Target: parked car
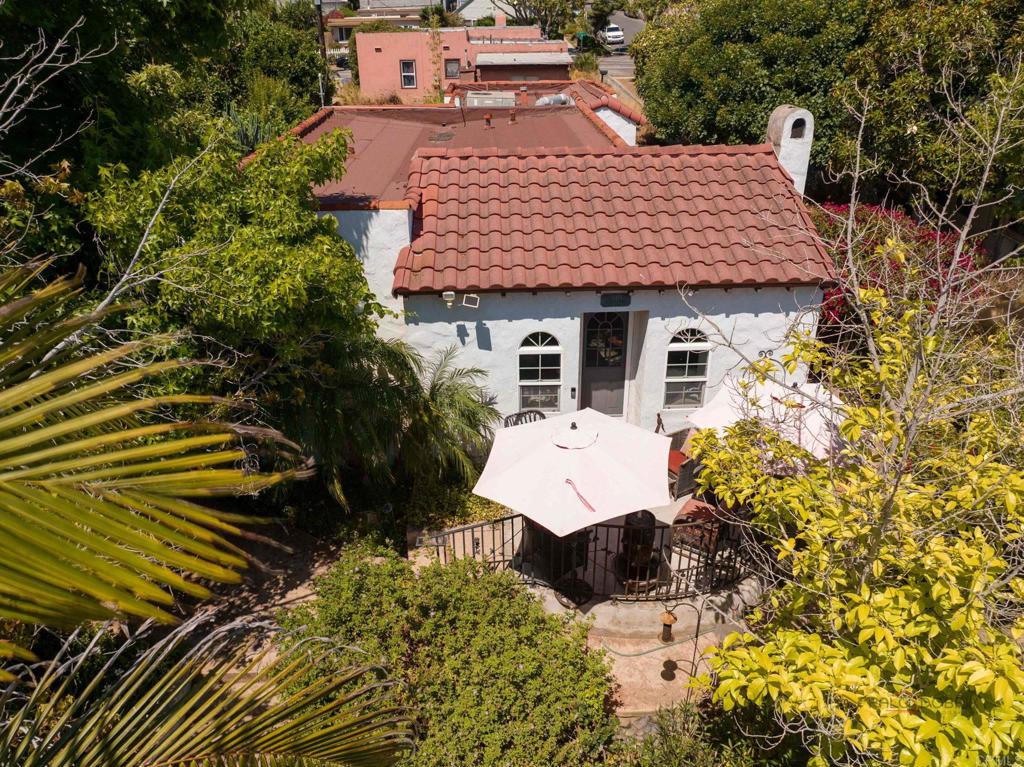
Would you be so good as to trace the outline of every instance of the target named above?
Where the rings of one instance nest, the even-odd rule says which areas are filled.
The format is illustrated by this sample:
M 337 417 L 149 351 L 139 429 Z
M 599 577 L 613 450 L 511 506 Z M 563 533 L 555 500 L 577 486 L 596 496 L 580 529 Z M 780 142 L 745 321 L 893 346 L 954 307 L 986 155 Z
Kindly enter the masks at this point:
M 603 30 L 599 31 L 597 35 L 600 41 L 606 45 L 623 45 L 625 42 L 624 32 L 620 27 L 614 24 L 609 24 Z

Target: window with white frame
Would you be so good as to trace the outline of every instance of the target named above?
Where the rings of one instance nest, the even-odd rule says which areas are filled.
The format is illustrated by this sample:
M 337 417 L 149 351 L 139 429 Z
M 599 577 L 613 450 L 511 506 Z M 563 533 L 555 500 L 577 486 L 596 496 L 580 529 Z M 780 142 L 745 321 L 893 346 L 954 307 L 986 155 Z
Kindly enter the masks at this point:
M 404 89 L 413 89 L 417 87 L 416 76 L 416 64 L 415 60 L 400 60 L 401 87 Z
M 664 408 L 691 409 L 702 407 L 707 381 L 707 375 L 710 344 L 705 334 L 697 330 L 687 329 L 676 334 L 669 343 L 667 355 Z
M 559 411 L 561 382 L 561 350 L 556 338 L 547 332 L 535 332 L 527 336 L 520 345 L 518 358 L 519 370 L 519 410 Z

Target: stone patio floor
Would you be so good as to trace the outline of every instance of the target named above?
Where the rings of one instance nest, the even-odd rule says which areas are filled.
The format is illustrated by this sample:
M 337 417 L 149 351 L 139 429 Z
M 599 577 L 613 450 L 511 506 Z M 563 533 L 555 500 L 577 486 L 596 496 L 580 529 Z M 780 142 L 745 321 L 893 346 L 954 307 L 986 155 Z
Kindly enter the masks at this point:
M 618 685 L 616 712 L 627 728 L 631 720 L 649 716 L 661 708 L 695 698 L 699 694 L 690 684 L 691 678 L 709 671 L 703 654 L 733 631 L 742 629 L 741 617 L 758 596 L 757 583 L 749 578 L 730 591 L 667 604 L 659 602 L 617 602 L 602 600 L 585 604 L 577 611 L 580 617 L 591 622 L 588 645 L 604 651 Z M 556 614 L 570 612 L 556 600 L 550 588 L 530 587 L 539 595 L 546 610 Z M 678 620 L 673 627 L 673 641 L 667 645 L 661 641 L 661 614 L 670 607 Z

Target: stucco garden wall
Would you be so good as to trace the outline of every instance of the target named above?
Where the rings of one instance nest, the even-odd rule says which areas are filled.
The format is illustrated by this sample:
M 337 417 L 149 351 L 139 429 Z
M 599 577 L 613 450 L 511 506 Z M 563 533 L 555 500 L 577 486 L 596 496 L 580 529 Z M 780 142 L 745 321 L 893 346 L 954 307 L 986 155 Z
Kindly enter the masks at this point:
M 582 315 L 593 311 L 630 311 L 630 345 L 627 362 L 625 413 L 628 421 L 653 429 L 660 411 L 669 430 L 679 427 L 688 411 L 663 409 L 666 350 L 673 335 L 684 328 L 702 329 L 716 345 L 710 352 L 706 403 L 727 373 L 741 369 L 744 364 L 736 349 L 755 359 L 762 353 L 769 353 L 780 359 L 787 330 L 796 321 L 813 324 L 821 294 L 815 287 L 706 289 L 691 292 L 685 299 L 673 289 L 634 291 L 630 306 L 617 309 L 602 307 L 599 293 L 589 291 L 481 294 L 479 309 L 461 306 L 461 294 L 449 309 L 439 296 L 406 296 L 404 339 L 425 354 L 453 344 L 461 350 L 459 365 L 480 367 L 488 372 L 488 388 L 496 395 L 498 408 L 504 415 L 518 410 L 518 349 L 523 339 L 531 332 L 544 331 L 553 334 L 560 342 L 562 357 L 560 408 L 563 413 L 578 409 Z M 726 337 L 735 350 L 720 343 Z

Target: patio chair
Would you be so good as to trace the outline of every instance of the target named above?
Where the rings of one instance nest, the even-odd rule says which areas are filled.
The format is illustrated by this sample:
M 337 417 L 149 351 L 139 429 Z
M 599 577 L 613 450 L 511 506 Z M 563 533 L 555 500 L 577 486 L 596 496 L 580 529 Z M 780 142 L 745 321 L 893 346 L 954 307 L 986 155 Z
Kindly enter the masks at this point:
M 662 433 L 671 438 L 668 467 L 668 480 L 672 499 L 677 499 L 693 491 L 695 487 L 695 464 L 691 457 L 682 450 L 692 429 L 687 428 L 671 433 L 667 433 L 659 412 L 657 419 L 656 433 Z
M 504 422 L 504 427 L 516 426 L 546 419 L 546 415 L 542 411 L 536 410 L 527 410 L 518 412 L 505 417 Z

